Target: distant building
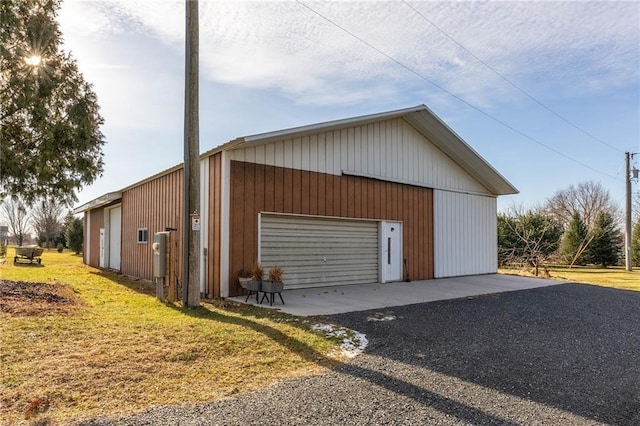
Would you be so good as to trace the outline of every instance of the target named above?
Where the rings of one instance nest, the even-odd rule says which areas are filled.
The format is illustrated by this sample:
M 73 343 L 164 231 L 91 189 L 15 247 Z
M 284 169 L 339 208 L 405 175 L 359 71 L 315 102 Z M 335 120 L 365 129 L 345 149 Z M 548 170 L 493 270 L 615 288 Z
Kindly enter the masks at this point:
M 0 243 L 6 245 L 8 244 L 8 226 L 2 225 L 0 225 Z

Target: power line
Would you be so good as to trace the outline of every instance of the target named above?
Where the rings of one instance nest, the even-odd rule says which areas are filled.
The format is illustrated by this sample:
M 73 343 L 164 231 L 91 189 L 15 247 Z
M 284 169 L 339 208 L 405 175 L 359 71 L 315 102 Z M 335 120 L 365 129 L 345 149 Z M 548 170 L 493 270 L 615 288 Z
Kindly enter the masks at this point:
M 394 58 L 360 37 L 323 15 L 300 0 L 296 0 L 296 2 L 310 11 L 346 33 L 396 64 L 401 67 L 444 92 L 478 112 L 500 124 L 525 138 L 564 158 L 584 167 L 613 179 L 618 180 L 615 176 L 594 168 L 571 157 L 555 149 L 532 137 L 474 105 L 459 96 L 454 94 L 407 65 Z
M 620 153 L 624 153 L 625 152 L 616 147 L 593 135 L 575 124 L 540 101 L 499 72 L 472 52 L 429 19 L 423 14 L 406 1 L 401 1 L 450 40 L 490 70 L 497 75 L 514 88 L 546 110 L 582 133 L 596 141 Z

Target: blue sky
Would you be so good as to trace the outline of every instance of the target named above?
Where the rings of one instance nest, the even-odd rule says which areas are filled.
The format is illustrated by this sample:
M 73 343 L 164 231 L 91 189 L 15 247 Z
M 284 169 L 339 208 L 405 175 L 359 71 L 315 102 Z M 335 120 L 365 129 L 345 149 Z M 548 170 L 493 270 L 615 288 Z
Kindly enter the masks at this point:
M 533 207 L 567 186 L 588 180 L 600 181 L 622 207 L 624 192 L 624 151 L 640 152 L 640 2 L 295 2 L 219 2 L 200 0 L 200 147 L 203 152 L 237 137 L 330 120 L 425 104 L 521 191 L 519 195 L 500 197 L 499 208 L 504 210 L 512 204 Z M 105 121 L 103 129 L 106 138 L 104 175 L 78 194 L 79 204 L 121 188 L 183 161 L 184 36 L 184 2 L 167 1 L 107 0 L 95 1 L 65 0 L 59 18 L 67 52 L 71 51 L 86 79 L 94 85 Z M 577 128 L 550 112 L 507 83 L 500 74 Z M 433 81 L 447 93 L 424 80 Z

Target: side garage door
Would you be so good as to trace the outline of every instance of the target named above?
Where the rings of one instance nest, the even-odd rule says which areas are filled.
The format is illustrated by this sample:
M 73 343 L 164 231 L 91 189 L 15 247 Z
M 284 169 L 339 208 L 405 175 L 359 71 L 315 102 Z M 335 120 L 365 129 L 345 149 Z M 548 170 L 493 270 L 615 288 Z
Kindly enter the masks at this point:
M 262 213 L 260 217 L 260 260 L 266 272 L 270 266 L 277 264 L 284 268 L 284 278 L 286 288 L 301 288 L 378 282 L 378 222 L 294 216 L 283 216 Z
M 121 210 L 123 209 L 119 206 L 109 210 L 109 268 L 117 270 L 120 270 L 121 264 L 121 223 L 122 219 Z

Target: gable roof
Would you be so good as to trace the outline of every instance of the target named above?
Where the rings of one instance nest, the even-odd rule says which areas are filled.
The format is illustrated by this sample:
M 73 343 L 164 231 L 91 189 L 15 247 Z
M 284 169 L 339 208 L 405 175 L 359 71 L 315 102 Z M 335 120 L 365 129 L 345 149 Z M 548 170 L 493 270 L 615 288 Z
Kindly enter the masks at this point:
M 263 144 L 283 139 L 297 138 L 327 131 L 332 131 L 354 126 L 360 126 L 375 122 L 397 118 L 402 118 L 413 127 L 435 146 L 495 195 L 505 195 L 518 193 L 519 191 L 425 105 L 419 105 L 414 107 L 391 111 L 320 123 L 276 131 L 258 134 L 237 139 L 205 154 L 211 155 L 221 150 L 237 148 L 247 144 Z
M 122 197 L 122 191 L 115 191 L 103 195 L 86 203 L 75 208 L 71 213 L 76 214 L 89 210 L 95 209 L 99 207 L 105 206 L 121 199 Z
M 330 121 L 264 133 L 237 138 L 201 154 L 199 158 L 203 159 L 220 152 L 255 144 L 264 144 L 279 140 L 306 136 L 326 131 L 332 131 L 401 117 L 413 127 L 435 146 L 495 195 L 502 195 L 515 194 L 520 192 L 473 149 L 445 123 L 423 104 L 414 107 Z M 78 213 L 102 206 L 121 197 L 122 192 L 165 175 L 181 168 L 182 163 L 126 187 L 118 191 L 109 193 L 76 208 L 73 212 Z

